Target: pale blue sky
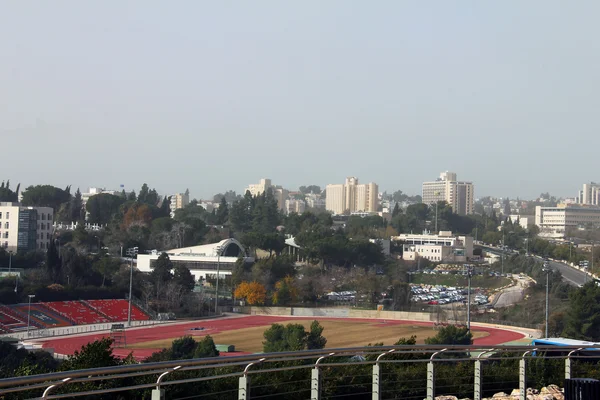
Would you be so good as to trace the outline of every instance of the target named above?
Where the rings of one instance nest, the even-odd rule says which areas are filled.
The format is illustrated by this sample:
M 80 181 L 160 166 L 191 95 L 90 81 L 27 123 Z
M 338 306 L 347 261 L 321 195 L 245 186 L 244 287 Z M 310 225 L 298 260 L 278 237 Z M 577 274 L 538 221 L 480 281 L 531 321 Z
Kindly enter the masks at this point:
M 3 167 L 0 179 L 10 178 L 13 183 L 117 187 L 122 183 L 137 190 L 143 181 L 163 192 L 190 190 L 194 197 L 203 198 L 227 189 L 240 190 L 264 176 L 293 190 L 300 185 L 336 183 L 351 175 L 380 184 L 380 190 L 401 189 L 408 193 L 419 194 L 422 181 L 435 179 L 442 170 L 457 171 L 459 178 L 475 182 L 476 194 L 531 198 L 544 191 L 573 197 L 584 181 L 600 180 L 597 155 L 600 148 L 600 30 L 598 1 L 294 1 L 61 1 L 5 0 L 0 11 L 0 129 Z

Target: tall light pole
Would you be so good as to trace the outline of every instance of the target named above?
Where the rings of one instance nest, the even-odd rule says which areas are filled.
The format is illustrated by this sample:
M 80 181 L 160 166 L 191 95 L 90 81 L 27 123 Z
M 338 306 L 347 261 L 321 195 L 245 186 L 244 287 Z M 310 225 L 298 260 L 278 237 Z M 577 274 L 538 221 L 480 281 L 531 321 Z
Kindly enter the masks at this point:
M 467 328 L 469 332 L 470 330 L 470 322 L 471 317 L 470 317 L 471 295 L 471 280 L 473 272 L 473 269 L 471 265 L 465 264 L 467 275 L 468 280 L 467 307 Z
M 27 337 L 29 337 L 30 331 L 30 322 L 31 304 L 31 300 L 36 296 L 32 294 L 31 294 L 29 295 L 28 296 L 28 308 L 27 327 Z
M 218 311 L 218 299 L 219 293 L 218 295 L 219 286 L 220 266 L 220 260 L 221 250 L 220 246 L 218 247 L 217 248 L 217 272 L 216 281 L 215 302 L 215 315 L 217 315 Z
M 546 259 L 543 264 L 543 266 L 542 271 L 546 273 L 546 303 L 545 324 L 545 337 L 548 338 L 549 332 L 548 334 L 549 318 L 549 275 L 551 271 L 551 269 L 548 261 Z
M 10 276 L 12 265 L 12 251 L 9 251 L 9 270 L 8 272 Z
M 130 274 L 129 293 L 128 316 L 128 327 L 132 326 L 131 325 L 131 321 L 132 301 L 132 292 L 133 270 L 133 257 L 138 254 L 138 247 L 135 247 L 127 249 L 127 253 L 130 257 Z

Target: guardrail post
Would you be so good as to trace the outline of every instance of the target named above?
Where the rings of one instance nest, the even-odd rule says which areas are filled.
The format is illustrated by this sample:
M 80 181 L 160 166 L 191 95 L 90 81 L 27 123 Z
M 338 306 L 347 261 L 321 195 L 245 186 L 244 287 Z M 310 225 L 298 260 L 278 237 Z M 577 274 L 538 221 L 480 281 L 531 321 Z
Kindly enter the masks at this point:
M 321 379 L 319 367 L 319 364 L 322 360 L 335 354 L 336 353 L 330 353 L 327 355 L 319 357 L 317 360 L 314 367 L 311 372 L 311 395 L 310 400 L 321 400 Z
M 395 351 L 395 348 L 381 354 L 377 357 L 376 362 L 373 367 L 372 378 L 372 400 L 381 400 L 381 394 L 382 390 L 381 383 L 381 370 L 379 362 L 382 357 Z
M 579 349 L 569 352 L 566 359 L 565 360 L 565 379 L 571 379 L 572 371 L 572 361 L 571 356 L 575 353 L 582 350 L 584 348 L 579 348 Z
M 266 358 L 262 358 L 254 362 L 249 363 L 245 368 L 242 375 L 239 379 L 238 390 L 238 400 L 248 400 L 250 397 L 250 379 L 248 376 L 248 372 L 251 366 L 257 364 L 262 363 Z
M 474 400 L 481 400 L 482 396 L 482 368 L 481 357 L 487 353 L 491 352 L 495 350 L 493 347 L 492 349 L 486 350 L 482 352 L 478 355 L 474 365 Z
M 474 400 L 481 400 L 481 372 L 482 367 L 480 359 L 475 360 L 474 369 Z
M 524 353 L 519 361 L 519 387 L 520 391 L 519 400 L 527 400 L 527 362 L 525 357 L 530 353 L 535 351 L 538 349 L 534 349 Z
M 156 384 L 156 388 L 152 390 L 151 395 L 151 400 L 164 400 L 165 398 L 165 390 L 160 387 L 161 384 L 163 380 L 166 376 L 172 372 L 176 371 L 181 368 L 181 366 L 177 366 L 164 372 L 158 377 Z
M 427 365 L 427 400 L 434 400 L 435 396 L 435 374 L 433 361 L 430 361 Z
M 443 350 L 436 352 L 430 357 L 430 361 L 427 365 L 427 395 L 426 400 L 435 400 L 435 372 L 433 360 L 435 356 L 447 350 L 448 349 L 443 349 Z

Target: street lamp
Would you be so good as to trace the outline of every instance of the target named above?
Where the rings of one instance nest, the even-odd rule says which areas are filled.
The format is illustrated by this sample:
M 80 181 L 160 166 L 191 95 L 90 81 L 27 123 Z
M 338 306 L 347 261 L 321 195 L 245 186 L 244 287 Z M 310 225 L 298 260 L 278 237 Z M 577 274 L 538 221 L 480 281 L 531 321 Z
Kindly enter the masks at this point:
M 28 296 L 28 308 L 27 327 L 27 336 L 29 337 L 30 326 L 30 322 L 31 304 L 31 300 L 36 296 L 32 294 L 31 294 L 29 295 Z
M 9 251 L 9 268 L 8 272 L 10 276 L 12 265 L 12 251 Z
M 465 264 L 465 266 L 467 274 L 468 281 L 467 306 L 467 328 L 469 332 L 470 330 L 470 322 L 471 317 L 470 317 L 471 295 L 471 280 L 473 272 L 473 268 L 471 265 Z
M 546 303 L 545 324 L 545 337 L 548 338 L 548 334 L 549 312 L 549 275 L 551 271 L 552 271 L 548 260 L 545 260 L 543 264 L 542 271 L 546 273 Z
M 216 281 L 215 302 L 215 315 L 217 315 L 218 311 L 218 294 L 219 286 L 220 266 L 220 262 L 221 248 L 219 245 L 217 248 L 217 272 Z
M 132 326 L 131 325 L 131 321 L 132 301 L 132 292 L 133 270 L 133 257 L 137 255 L 138 253 L 138 247 L 132 247 L 134 248 L 129 248 L 126 253 L 130 258 L 130 274 L 129 293 L 128 316 L 128 327 Z

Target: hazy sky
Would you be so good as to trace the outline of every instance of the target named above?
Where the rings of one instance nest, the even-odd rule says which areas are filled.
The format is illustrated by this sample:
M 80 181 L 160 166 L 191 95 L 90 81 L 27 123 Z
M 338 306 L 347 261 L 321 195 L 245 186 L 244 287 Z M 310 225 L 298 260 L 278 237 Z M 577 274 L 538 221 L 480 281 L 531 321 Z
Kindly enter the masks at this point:
M 600 148 L 600 3 L 596 1 L 348 1 L 180 1 L 59 1 L 5 0 L 0 7 L 0 121 L 1 177 L 24 185 L 48 183 L 60 186 L 118 188 L 119 184 L 138 190 L 144 181 L 162 193 L 189 190 L 193 197 L 204 198 L 227 189 L 240 190 L 264 176 L 290 189 L 309 184 L 341 183 L 347 175 L 378 183 L 381 190 L 420 193 L 422 180 L 434 180 L 443 170 L 457 171 L 459 179 L 474 181 L 476 196 L 489 195 L 531 198 L 543 191 L 572 197 L 585 181 L 599 180 L 598 155 Z

